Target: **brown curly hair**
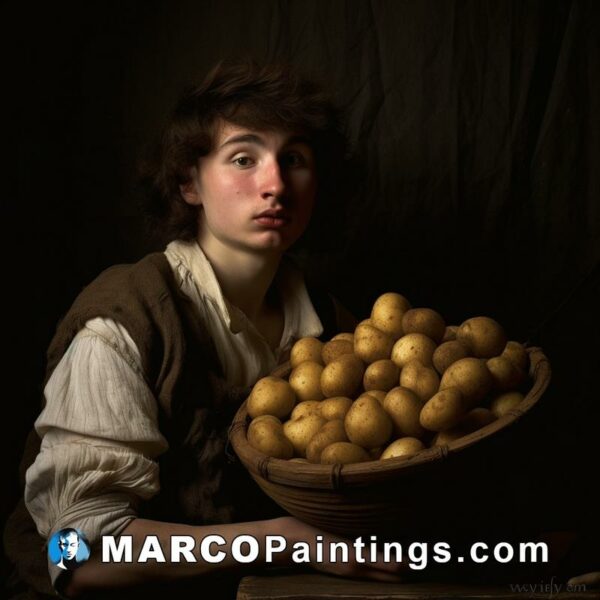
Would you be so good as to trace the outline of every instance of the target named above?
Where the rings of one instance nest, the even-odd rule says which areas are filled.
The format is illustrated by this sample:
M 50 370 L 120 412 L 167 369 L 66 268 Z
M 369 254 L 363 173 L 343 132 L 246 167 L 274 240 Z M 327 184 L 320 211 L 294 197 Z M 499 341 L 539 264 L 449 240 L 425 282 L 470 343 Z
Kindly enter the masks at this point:
M 186 203 L 180 195 L 180 186 L 189 181 L 191 167 L 197 166 L 199 158 L 210 153 L 215 143 L 217 124 L 224 120 L 240 126 L 261 130 L 272 129 L 300 131 L 309 138 L 315 157 L 319 189 L 315 212 L 319 211 L 320 199 L 327 198 L 329 203 L 344 187 L 341 183 L 347 158 L 347 140 L 341 132 L 340 114 L 329 98 L 317 84 L 301 77 L 289 66 L 273 64 L 260 66 L 252 61 L 230 63 L 221 62 L 212 69 L 200 85 L 187 90 L 177 103 L 151 159 L 143 165 L 140 180 L 142 192 L 142 208 L 152 233 L 163 242 L 179 239 L 192 240 L 197 234 L 197 208 Z

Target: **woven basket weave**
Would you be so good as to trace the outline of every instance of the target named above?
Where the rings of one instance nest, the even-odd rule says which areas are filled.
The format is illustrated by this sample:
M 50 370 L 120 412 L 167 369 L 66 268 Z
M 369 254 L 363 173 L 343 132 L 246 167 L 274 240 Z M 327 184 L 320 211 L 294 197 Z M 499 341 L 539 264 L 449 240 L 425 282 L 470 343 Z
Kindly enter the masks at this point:
M 392 534 L 396 531 L 409 532 L 425 520 L 429 526 L 439 532 L 441 525 L 459 521 L 463 517 L 473 521 L 479 507 L 487 502 L 489 491 L 483 483 L 491 456 L 504 450 L 503 446 L 494 442 L 506 436 L 497 435 L 521 419 L 539 400 L 549 383 L 551 373 L 549 362 L 540 348 L 529 348 L 531 389 L 517 408 L 486 426 L 449 444 L 427 449 L 411 457 L 373 461 L 349 465 L 321 465 L 293 462 L 269 457 L 250 447 L 246 436 L 249 420 L 245 403 L 240 407 L 232 424 L 230 435 L 232 445 L 241 461 L 264 492 L 292 515 L 319 528 L 343 535 Z M 272 374 L 286 379 L 292 368 L 286 363 Z M 453 502 L 442 500 L 450 496 Z

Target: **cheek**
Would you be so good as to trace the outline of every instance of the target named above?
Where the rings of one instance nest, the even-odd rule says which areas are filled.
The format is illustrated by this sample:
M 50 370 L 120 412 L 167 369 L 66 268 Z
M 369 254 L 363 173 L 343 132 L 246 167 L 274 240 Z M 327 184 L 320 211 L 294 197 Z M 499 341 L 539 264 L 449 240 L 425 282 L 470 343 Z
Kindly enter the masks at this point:
M 223 175 L 206 182 L 204 201 L 204 209 L 206 214 L 209 219 L 225 224 L 234 220 L 240 206 L 243 198 L 248 195 L 251 184 L 245 179 L 233 176 Z
M 299 190 L 298 199 L 299 209 L 304 213 L 310 214 L 312 211 L 316 200 L 317 192 L 317 180 L 313 177 L 303 177 L 298 183 L 297 189 Z

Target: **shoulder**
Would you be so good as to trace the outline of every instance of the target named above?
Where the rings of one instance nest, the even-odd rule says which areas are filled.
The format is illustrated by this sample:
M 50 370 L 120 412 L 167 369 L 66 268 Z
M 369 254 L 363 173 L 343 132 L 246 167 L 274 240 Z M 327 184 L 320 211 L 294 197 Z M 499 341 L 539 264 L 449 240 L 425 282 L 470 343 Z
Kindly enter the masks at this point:
M 73 303 L 66 316 L 75 321 L 78 329 L 87 321 L 96 317 L 107 317 L 122 323 L 124 318 L 150 318 L 156 306 L 174 299 L 179 292 L 171 268 L 163 253 L 150 253 L 136 263 L 115 265 L 105 270 L 83 289 Z
M 320 339 L 327 340 L 341 332 L 352 332 L 359 321 L 331 291 L 329 287 L 310 275 L 310 271 L 304 268 L 302 259 L 292 254 L 285 254 L 282 266 L 287 275 L 296 285 L 292 287 L 293 294 L 303 296 L 305 292 L 321 322 L 323 330 Z
M 326 288 L 321 286 L 309 285 L 307 291 L 312 303 L 323 324 L 324 331 L 321 337 L 328 340 L 339 332 L 353 332 L 359 320 L 354 316 L 336 296 Z
M 354 332 L 355 329 L 359 322 L 355 315 L 336 297 L 332 294 L 330 294 L 336 315 L 336 321 L 338 332 Z
M 107 310 L 117 315 L 141 304 L 153 304 L 166 296 L 173 283 L 172 273 L 168 264 L 162 253 L 153 253 L 132 264 L 121 264 L 109 267 L 101 273 L 79 293 L 67 314 L 68 316 L 82 318 L 86 320 L 98 316 L 114 317 L 114 314 L 101 314 Z
M 178 291 L 171 268 L 163 253 L 152 253 L 133 264 L 124 264 L 112 266 L 104 271 L 81 291 L 70 308 L 61 320 L 48 351 L 48 376 L 61 358 L 75 335 L 84 328 L 87 323 L 96 318 L 111 319 L 124 327 L 133 339 L 143 358 L 148 354 L 153 338 L 176 328 L 178 311 L 176 306 Z
M 114 302 L 116 298 L 136 296 L 142 298 L 148 298 L 154 296 L 158 299 L 164 296 L 167 291 L 171 288 L 174 280 L 170 266 L 163 252 L 155 252 L 147 255 L 136 263 L 115 265 L 106 269 L 84 288 L 75 301 L 74 308 L 89 302 L 98 303 L 106 298 L 110 298 Z

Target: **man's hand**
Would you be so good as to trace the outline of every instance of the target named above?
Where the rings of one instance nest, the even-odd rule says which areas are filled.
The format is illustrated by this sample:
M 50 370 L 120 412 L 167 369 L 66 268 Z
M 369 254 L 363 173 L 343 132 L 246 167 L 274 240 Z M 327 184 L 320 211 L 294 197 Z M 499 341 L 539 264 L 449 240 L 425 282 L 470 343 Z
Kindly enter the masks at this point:
M 290 544 L 301 541 L 308 543 L 310 547 L 311 565 L 314 569 L 326 573 L 346 577 L 363 578 L 391 582 L 402 582 L 406 579 L 401 575 L 408 570 L 407 564 L 392 562 L 385 563 L 383 554 L 378 552 L 376 562 L 358 562 L 353 551 L 353 540 L 336 536 L 320 530 L 292 517 L 282 517 L 278 524 Z M 336 562 L 329 562 L 329 544 L 342 542 L 349 546 L 348 563 Z M 323 562 L 316 562 L 315 557 L 317 543 L 316 536 L 322 536 L 323 551 Z

